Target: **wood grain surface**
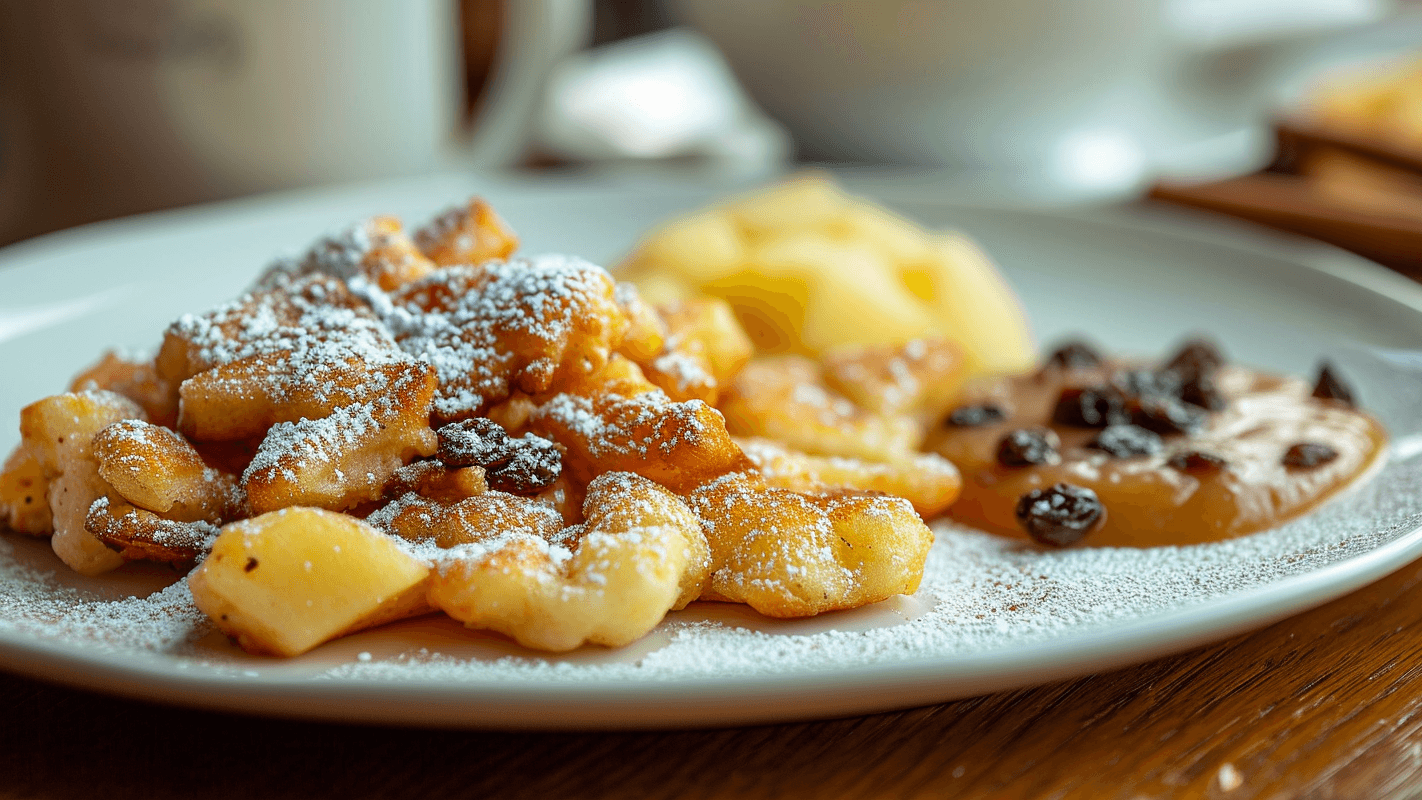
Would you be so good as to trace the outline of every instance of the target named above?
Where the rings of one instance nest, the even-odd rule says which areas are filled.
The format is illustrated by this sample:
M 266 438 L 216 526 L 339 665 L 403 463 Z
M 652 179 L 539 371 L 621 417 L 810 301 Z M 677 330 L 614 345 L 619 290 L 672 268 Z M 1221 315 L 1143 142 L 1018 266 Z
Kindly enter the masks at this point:
M 1418 562 L 1361 591 L 1268 628 L 1193 652 L 1090 678 L 896 713 L 824 722 L 710 731 L 552 734 L 356 727 L 233 716 L 125 701 L 0 674 L 0 798 L 443 798 L 797 798 L 946 797 L 979 798 L 1396 798 L 1422 796 L 1422 562 Z

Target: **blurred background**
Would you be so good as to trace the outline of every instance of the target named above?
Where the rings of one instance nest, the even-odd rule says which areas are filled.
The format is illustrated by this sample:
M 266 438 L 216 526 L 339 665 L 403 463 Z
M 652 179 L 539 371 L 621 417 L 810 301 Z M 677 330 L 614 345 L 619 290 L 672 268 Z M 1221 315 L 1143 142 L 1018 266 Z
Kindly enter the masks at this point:
M 1218 211 L 1332 241 L 1414 274 L 1422 274 L 1422 4 L 1407 0 L 555 0 L 0 0 L 0 244 L 105 218 L 275 190 L 455 170 L 655 175 L 674 180 L 756 181 L 809 164 L 903 175 L 948 198 L 985 204 L 1067 206 L 1151 198 Z

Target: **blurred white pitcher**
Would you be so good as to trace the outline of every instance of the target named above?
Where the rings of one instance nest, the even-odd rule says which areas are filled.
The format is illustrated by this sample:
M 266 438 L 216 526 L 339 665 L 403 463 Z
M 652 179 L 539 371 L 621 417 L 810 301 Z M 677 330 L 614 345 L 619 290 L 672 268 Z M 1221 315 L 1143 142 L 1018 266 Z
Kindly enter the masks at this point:
M 92 217 L 268 189 L 424 172 L 455 165 L 502 166 L 520 157 L 530 116 L 549 67 L 588 38 L 591 12 L 589 0 L 521 0 L 482 4 L 500 24 L 491 77 L 476 107 L 478 116 L 466 131 L 460 5 L 456 0 L 49 0 L 43 3 L 5 3 L 0 10 L 0 44 L 6 102 L 0 164 L 5 210 L 50 213 Z

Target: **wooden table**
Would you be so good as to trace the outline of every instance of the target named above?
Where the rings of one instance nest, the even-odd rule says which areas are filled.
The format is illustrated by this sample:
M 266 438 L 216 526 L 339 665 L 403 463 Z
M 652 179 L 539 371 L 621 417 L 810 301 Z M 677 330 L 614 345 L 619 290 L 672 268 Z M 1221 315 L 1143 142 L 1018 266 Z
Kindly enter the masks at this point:
M 1376 584 L 1308 613 L 1221 644 L 1113 673 L 927 708 L 837 721 L 713 731 L 555 734 L 442 731 L 355 727 L 249 718 L 130 702 L 0 674 L 0 797 L 71 798 L 442 798 L 720 798 L 931 797 L 992 798 L 1391 798 L 1422 794 L 1422 567 L 1421 560 Z

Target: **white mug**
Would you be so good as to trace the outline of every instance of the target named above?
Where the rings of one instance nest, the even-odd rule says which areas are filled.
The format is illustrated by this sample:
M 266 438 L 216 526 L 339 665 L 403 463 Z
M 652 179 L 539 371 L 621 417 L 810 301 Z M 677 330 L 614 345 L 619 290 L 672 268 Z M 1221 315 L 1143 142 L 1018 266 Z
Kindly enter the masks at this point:
M 500 3 L 502 20 L 492 78 L 477 103 L 477 117 L 466 130 L 459 4 L 454 0 L 53 0 L 42 3 L 6 3 L 0 10 L 0 69 L 7 74 L 0 157 L 0 226 L 40 228 L 139 210 L 279 188 L 434 171 L 455 166 L 506 166 L 518 160 L 546 73 L 557 60 L 582 45 L 590 34 L 589 0 L 518 0 Z
M 994 174 L 1012 193 L 1067 197 L 1125 192 L 1156 175 L 1180 172 L 1248 170 L 1266 153 L 1264 96 L 1276 45 L 1301 40 L 1303 34 L 1378 20 L 1387 10 L 1388 0 L 835 0 L 669 0 L 682 17 L 713 40 L 762 107 L 788 127 L 807 156 L 826 160 L 945 166 Z

